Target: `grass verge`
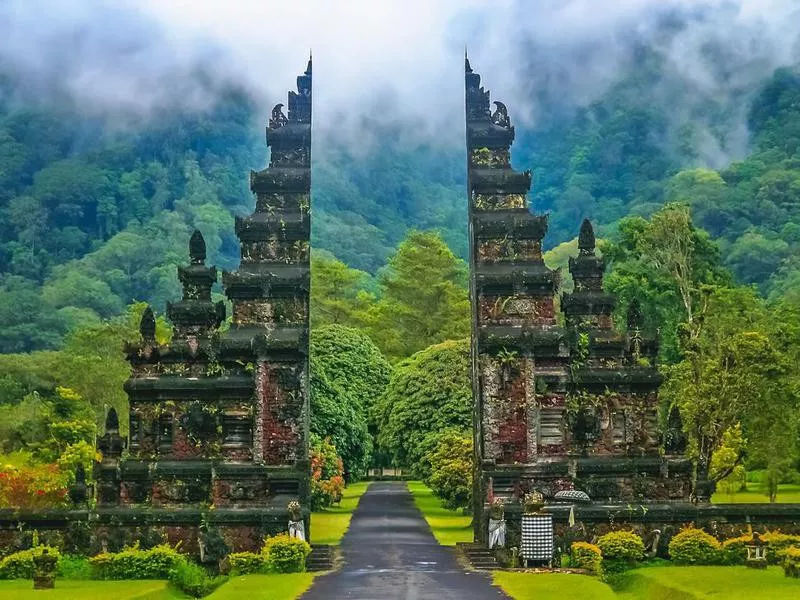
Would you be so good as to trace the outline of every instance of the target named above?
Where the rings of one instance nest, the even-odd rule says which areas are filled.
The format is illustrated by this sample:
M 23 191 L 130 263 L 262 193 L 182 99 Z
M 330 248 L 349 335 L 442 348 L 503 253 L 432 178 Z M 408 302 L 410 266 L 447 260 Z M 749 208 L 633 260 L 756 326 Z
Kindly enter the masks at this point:
M 762 483 L 751 483 L 748 483 L 748 490 L 730 493 L 722 492 L 716 492 L 712 497 L 712 503 L 718 504 L 731 503 L 765 503 L 769 502 L 769 498 Z M 794 484 L 779 484 L 776 499 L 777 503 L 800 503 L 800 485 Z
M 106 600 L 110 598 L 117 600 L 173 600 L 189 598 L 184 594 L 169 586 L 168 582 L 160 580 L 89 581 L 67 580 L 57 579 L 54 590 L 33 590 L 33 582 L 29 580 L 20 580 L 0 581 L 0 600 Z
M 190 598 L 169 585 L 166 581 L 156 580 L 85 581 L 56 579 L 56 589 L 50 590 L 33 590 L 32 580 L 22 580 L 0 581 L 0 600 L 106 600 L 110 598 L 117 600 L 185 600 Z M 206 598 L 210 600 L 230 600 L 244 598 L 251 600 L 293 600 L 297 598 L 309 588 L 315 575 L 311 573 L 250 575 L 233 578 Z
M 311 585 L 315 576 L 313 573 L 249 575 L 234 578 L 206 598 L 210 600 L 239 600 L 243 598 L 250 600 L 294 600 L 306 591 Z
M 311 533 L 313 544 L 330 544 L 335 545 L 339 544 L 349 525 L 353 513 L 360 499 L 371 482 L 360 482 L 349 485 L 344 491 L 343 498 L 341 504 L 330 508 L 324 511 L 313 512 L 311 516 Z
M 415 505 L 423 514 L 439 544 L 444 545 L 454 545 L 459 542 L 469 542 L 473 541 L 472 521 L 471 517 L 463 515 L 460 511 L 455 511 L 444 508 L 441 504 L 440 499 L 433 495 L 432 491 L 424 483 L 417 481 L 411 481 L 406 484 L 414 499 Z
M 688 567 L 669 566 L 636 569 L 628 572 L 619 578 L 616 591 L 597 579 L 588 576 L 558 573 L 539 574 L 516 572 L 493 572 L 494 583 L 516 600 L 529 600 L 553 597 L 562 600 L 749 600 L 757 599 L 787 600 L 800 598 L 800 581 L 784 577 L 782 569 L 773 566 L 765 570 L 757 570 L 744 567 Z

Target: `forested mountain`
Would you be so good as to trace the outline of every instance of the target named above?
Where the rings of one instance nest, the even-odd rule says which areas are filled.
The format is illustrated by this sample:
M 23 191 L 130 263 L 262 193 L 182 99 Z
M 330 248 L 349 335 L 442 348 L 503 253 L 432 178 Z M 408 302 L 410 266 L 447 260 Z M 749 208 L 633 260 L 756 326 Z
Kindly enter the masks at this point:
M 32 98 L 19 78 L 6 73 L 0 91 L 0 352 L 14 352 L 57 347 L 72 327 L 118 314 L 133 300 L 144 300 L 161 307 L 178 292 L 174 265 L 186 261 L 186 241 L 195 226 L 205 234 L 211 260 L 224 269 L 233 268 L 239 258 L 232 215 L 249 212 L 252 202 L 247 187 L 247 169 L 261 169 L 266 161 L 260 117 L 266 111 L 243 91 L 229 86 L 206 111 L 175 108 L 138 122 L 88 117 L 66 97 Z M 619 219 L 631 214 L 649 215 L 668 200 L 689 203 L 696 223 L 719 240 L 723 261 L 740 281 L 754 283 L 767 297 L 800 287 L 800 74 L 790 67 L 765 74 L 757 88 L 739 89 L 733 80 L 725 101 L 697 96 L 693 109 L 676 114 L 677 97 L 687 93 L 678 74 L 668 72 L 656 52 L 641 50 L 607 90 L 587 106 L 568 108 L 543 100 L 544 112 L 536 127 L 517 124 L 516 165 L 534 170 L 534 209 L 551 212 L 548 242 L 551 246 L 575 237 L 581 218 L 589 216 L 607 233 Z M 402 122 L 389 125 L 366 123 L 374 142 L 357 152 L 343 140 L 315 141 L 313 199 L 313 243 L 353 267 L 375 274 L 410 229 L 438 229 L 457 256 L 467 256 L 464 149 L 402 137 Z M 324 136 L 324 123 L 314 131 Z

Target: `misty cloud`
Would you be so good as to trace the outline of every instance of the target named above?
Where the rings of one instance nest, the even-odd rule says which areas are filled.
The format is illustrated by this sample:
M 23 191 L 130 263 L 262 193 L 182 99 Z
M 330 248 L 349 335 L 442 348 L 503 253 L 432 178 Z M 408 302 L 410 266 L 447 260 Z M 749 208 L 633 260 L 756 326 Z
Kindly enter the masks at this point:
M 254 95 L 266 116 L 273 103 L 280 102 L 314 49 L 315 126 L 331 135 L 363 135 L 375 124 L 405 123 L 407 135 L 449 145 L 459 143 L 463 134 L 463 51 L 467 44 L 472 63 L 496 98 L 506 102 L 516 123 L 534 127 L 550 117 L 554 106 L 565 109 L 589 104 L 609 87 L 644 45 L 657 51 L 666 63 L 664 89 L 653 88 L 653 95 L 683 89 L 672 104 L 676 121 L 703 118 L 696 108 L 711 99 L 740 112 L 731 119 L 736 125 L 723 145 L 709 130 L 701 159 L 715 165 L 743 152 L 746 136 L 740 95 L 780 66 L 800 62 L 800 45 L 796 25 L 800 20 L 800 5 L 794 0 L 737 1 L 649 0 L 607 1 L 445 0 L 284 2 L 127 0 L 114 2 L 97 0 L 11 0 L 0 7 L 0 60 L 24 76 L 33 91 L 68 94 L 90 114 L 147 116 L 173 105 L 203 108 L 226 86 L 235 85 Z

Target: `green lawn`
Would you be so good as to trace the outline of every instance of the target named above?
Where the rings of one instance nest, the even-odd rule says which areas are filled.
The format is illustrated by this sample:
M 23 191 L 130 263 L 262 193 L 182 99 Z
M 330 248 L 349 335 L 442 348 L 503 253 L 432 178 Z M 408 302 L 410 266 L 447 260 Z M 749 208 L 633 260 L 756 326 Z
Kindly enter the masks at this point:
M 244 598 L 248 600 L 294 600 L 309 588 L 315 575 L 311 573 L 297 573 L 295 574 L 267 575 L 248 575 L 234 578 L 219 588 L 212 595 L 205 597 L 209 600 L 231 600 Z
M 313 512 L 311 516 L 311 538 L 314 544 L 339 544 L 350 523 L 351 517 L 361 497 L 371 482 L 360 482 L 351 484 L 345 489 L 341 505 L 332 507 L 326 511 Z
M 166 581 L 158 580 L 114 581 L 88 581 L 62 580 L 56 579 L 56 589 L 50 590 L 33 590 L 33 584 L 31 580 L 22 580 L 0 581 L 0 599 L 7 600 L 43 600 L 47 599 L 62 600 L 106 600 L 110 598 L 117 600 L 164 600 L 183 599 L 188 597 L 170 587 Z
M 595 578 L 581 575 L 563 574 L 541 574 L 514 572 L 494 572 L 494 582 L 516 600 L 529 600 L 555 596 L 559 600 L 782 600 L 795 600 L 800 597 L 800 580 L 785 577 L 781 568 L 774 567 L 764 570 L 756 570 L 743 567 L 675 567 L 669 566 L 637 569 L 626 573 L 616 591 Z
M 465 516 L 459 511 L 453 511 L 442 507 L 440 499 L 434 496 L 431 490 L 420 481 L 410 481 L 407 485 L 413 496 L 416 506 L 423 514 L 438 542 L 443 545 L 453 545 L 459 542 L 473 542 L 473 533 L 471 525 L 471 516 Z
M 717 492 L 712 497 L 712 502 L 717 504 L 726 503 L 767 503 L 769 499 L 760 483 L 748 483 L 748 490 L 744 491 L 735 492 L 731 494 L 723 492 Z M 800 503 L 800 485 L 794 484 L 782 484 L 778 486 L 777 503 Z
M 559 600 L 618 600 L 618 596 L 612 591 L 610 587 L 595 578 L 583 575 L 559 573 L 543 573 L 539 574 L 516 572 L 505 572 L 497 571 L 492 574 L 495 585 L 499 586 L 510 596 L 516 600 L 541 600 L 545 598 L 555 598 Z
M 57 579 L 55 590 L 33 590 L 33 584 L 31 580 L 0 581 L 0 600 L 108 600 L 185 600 L 189 597 L 170 587 L 166 581 L 157 580 L 119 581 L 82 581 Z M 310 573 L 274 575 L 250 575 L 233 578 L 206 598 L 210 600 L 230 600 L 242 598 L 249 600 L 294 600 L 310 587 L 315 575 Z

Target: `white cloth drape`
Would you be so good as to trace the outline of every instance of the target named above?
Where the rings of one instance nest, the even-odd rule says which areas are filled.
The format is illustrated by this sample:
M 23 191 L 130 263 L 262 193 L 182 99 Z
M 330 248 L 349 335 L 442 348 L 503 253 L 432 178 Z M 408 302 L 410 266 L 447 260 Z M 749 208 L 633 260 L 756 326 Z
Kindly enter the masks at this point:
M 304 522 L 302 521 L 289 521 L 288 527 L 289 535 L 292 537 L 298 538 L 304 541 L 306 541 Z
M 488 546 L 491 549 L 496 546 L 501 547 L 505 547 L 506 523 L 504 520 L 495 520 L 490 518 L 489 521 L 488 531 L 489 535 Z

